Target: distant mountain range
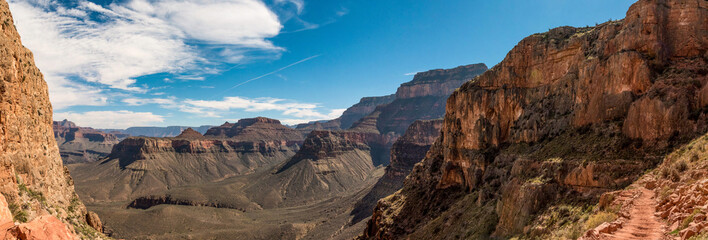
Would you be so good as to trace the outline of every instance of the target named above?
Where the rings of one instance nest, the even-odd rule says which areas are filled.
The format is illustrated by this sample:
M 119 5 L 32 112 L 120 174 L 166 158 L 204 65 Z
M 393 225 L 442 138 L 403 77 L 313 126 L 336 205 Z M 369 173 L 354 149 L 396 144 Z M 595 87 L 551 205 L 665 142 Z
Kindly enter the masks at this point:
M 158 137 L 173 137 L 179 135 L 183 131 L 189 128 L 191 128 L 198 132 L 202 134 L 206 133 L 207 130 L 213 126 L 208 125 L 204 125 L 199 127 L 179 126 L 157 127 L 132 127 L 125 129 L 98 129 L 102 131 L 109 133 L 117 132 L 133 136 Z

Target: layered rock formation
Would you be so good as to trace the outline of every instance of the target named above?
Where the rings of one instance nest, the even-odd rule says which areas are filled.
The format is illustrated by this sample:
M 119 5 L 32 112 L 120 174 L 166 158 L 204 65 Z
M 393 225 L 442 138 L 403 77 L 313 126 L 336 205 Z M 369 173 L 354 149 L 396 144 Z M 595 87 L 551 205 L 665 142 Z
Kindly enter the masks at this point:
M 391 103 L 395 99 L 395 95 L 386 95 L 388 96 L 372 97 L 364 97 L 356 104 L 346 109 L 340 117 L 334 120 L 313 122 L 305 124 L 299 124 L 296 128 L 299 130 L 307 131 L 318 130 L 337 130 L 348 129 L 356 122 L 360 119 L 370 114 L 375 110 L 377 106 Z
M 708 2 L 699 0 L 641 0 L 630 8 L 624 20 L 605 23 L 591 28 L 562 27 L 528 37 L 513 48 L 502 62 L 476 79 L 465 84 L 448 98 L 442 134 L 425 158 L 407 179 L 403 190 L 379 203 L 363 238 L 428 238 L 441 235 L 440 228 L 447 225 L 444 233 L 463 237 L 508 236 L 530 233 L 526 226 L 537 214 L 557 201 L 593 202 L 601 192 L 626 186 L 659 160 L 668 148 L 706 131 L 708 127 L 708 113 L 702 92 L 707 87 L 708 59 Z M 475 223 L 466 222 L 463 218 L 479 218 Z
M 220 126 L 211 128 L 203 136 L 214 138 L 227 138 L 239 141 L 257 141 L 265 139 L 270 140 L 295 141 L 303 141 L 304 137 L 302 133 L 282 125 L 279 120 L 272 119 L 261 117 L 245 119 L 240 119 L 237 123 L 233 124 L 227 122 Z
M 376 111 L 380 112 L 379 118 L 377 122 L 377 129 L 383 134 L 391 134 L 397 136 L 402 135 L 408 127 L 416 120 L 428 120 L 442 118 L 445 114 L 445 109 L 446 101 L 449 96 L 453 92 L 464 83 L 483 73 L 487 70 L 487 65 L 480 63 L 449 69 L 440 69 L 417 73 L 412 81 L 401 84 L 396 93 L 396 99 L 389 104 L 378 107 Z
M 385 168 L 385 173 L 377 182 L 364 198 L 358 201 L 354 209 L 351 213 L 354 216 L 351 222 L 356 223 L 371 215 L 371 211 L 378 200 L 392 194 L 401 188 L 405 179 L 413 169 L 414 165 L 421 161 L 439 135 L 442 127 L 443 120 L 419 120 L 410 125 L 404 135 L 393 144 L 390 155 L 391 157 L 390 164 Z
M 93 162 L 108 155 L 114 145 L 120 141 L 117 136 L 90 128 L 86 127 L 77 127 L 74 123 L 66 120 L 60 122 L 54 121 L 52 126 L 54 132 L 54 136 L 58 144 L 62 159 L 65 164 Z
M 87 226 L 85 220 L 86 210 L 75 194 L 72 179 L 62 164 L 58 147 L 52 133 L 52 107 L 49 101 L 47 85 L 34 62 L 32 53 L 22 46 L 20 38 L 15 28 L 7 2 L 2 0 L 0 4 L 0 46 L 0 77 L 0 150 L 0 214 L 3 229 L 19 229 L 18 237 L 22 239 L 32 238 L 37 239 L 43 235 L 24 236 L 28 232 L 40 234 L 47 229 L 55 230 L 61 228 L 64 233 L 73 231 L 67 224 L 82 228 Z M 74 239 L 73 234 L 61 234 L 54 239 Z M 15 227 L 13 222 L 29 222 Z M 10 237 L 7 232 L 3 232 L 6 238 Z
M 371 118 L 364 118 L 349 130 L 332 131 L 318 130 L 313 131 L 308 135 L 299 151 L 291 158 L 278 167 L 274 174 L 249 187 L 246 191 L 250 198 L 256 201 L 261 205 L 267 207 L 285 206 L 301 204 L 329 197 L 363 187 L 362 183 L 373 178 L 373 172 L 376 166 L 380 164 L 386 149 L 385 139 L 374 129 L 376 117 Z
M 303 138 L 299 131 L 285 127 L 276 120 L 264 118 L 242 119 L 236 124 L 226 124 L 209 130 L 205 137 L 189 128 L 177 137 L 171 138 L 130 137 L 115 145 L 107 159 L 95 164 L 71 166 L 73 175 L 78 183 L 79 191 L 87 201 L 107 200 L 129 200 L 139 196 L 152 194 L 182 185 L 202 183 L 250 173 L 259 168 L 277 164 L 294 155 L 302 144 Z

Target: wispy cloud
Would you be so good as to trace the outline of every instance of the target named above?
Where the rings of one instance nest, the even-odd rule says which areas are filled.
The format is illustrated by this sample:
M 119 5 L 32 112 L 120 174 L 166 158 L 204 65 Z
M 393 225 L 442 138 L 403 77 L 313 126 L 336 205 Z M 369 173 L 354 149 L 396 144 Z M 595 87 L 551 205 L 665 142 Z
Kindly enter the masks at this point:
M 227 58 L 231 61 L 242 60 L 248 51 L 262 51 L 278 53 L 283 49 L 273 45 L 268 39 L 279 34 L 283 26 L 277 16 L 261 0 L 131 0 L 115 2 L 107 6 L 101 6 L 85 0 L 78 0 L 67 6 L 58 0 L 8 0 L 24 44 L 34 52 L 38 66 L 46 76 L 55 108 L 59 109 L 75 105 L 106 105 L 107 89 L 115 89 L 133 92 L 146 92 L 145 88 L 135 85 L 137 77 L 163 72 L 177 74 L 187 71 L 198 71 Z M 201 46 L 216 46 L 231 55 L 214 57 L 210 54 L 205 54 Z M 203 80 L 203 77 L 189 75 L 177 78 L 183 80 Z
M 241 97 L 226 97 L 221 100 L 193 100 L 189 99 L 185 100 L 181 106 L 183 112 L 200 113 L 212 113 L 213 116 L 221 116 L 216 112 L 226 113 L 232 110 L 242 110 L 248 112 L 257 112 L 276 111 L 283 115 L 304 119 L 317 119 L 319 120 L 337 118 L 345 110 L 339 109 L 333 110 L 328 113 L 322 113 L 322 108 L 319 104 L 309 103 L 303 103 L 291 100 L 272 98 L 257 98 L 253 99 Z
M 409 72 L 411 73 L 406 73 L 403 75 L 408 76 L 412 76 L 418 73 L 419 72 Z
M 154 114 L 150 112 L 115 111 L 91 111 L 87 112 L 79 113 L 74 112 L 54 113 L 54 120 L 63 119 L 69 119 L 78 125 L 83 126 L 88 126 L 96 128 L 125 128 L 135 126 L 148 126 L 158 124 L 164 122 L 164 116 Z
M 310 60 L 318 57 L 322 55 L 315 55 L 303 59 L 280 68 L 276 70 L 250 79 L 235 85 L 216 95 L 214 96 L 220 96 L 227 92 L 243 85 L 250 82 L 269 76 L 277 73 L 291 67 Z

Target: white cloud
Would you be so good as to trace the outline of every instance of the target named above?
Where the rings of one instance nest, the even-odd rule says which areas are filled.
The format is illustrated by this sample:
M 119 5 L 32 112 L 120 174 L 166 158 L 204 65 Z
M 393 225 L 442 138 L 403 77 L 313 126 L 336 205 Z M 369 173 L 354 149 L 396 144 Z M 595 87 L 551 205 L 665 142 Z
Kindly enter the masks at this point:
M 176 105 L 176 98 L 174 97 L 162 98 L 141 98 L 129 97 L 131 98 L 126 98 L 122 99 L 122 103 L 123 102 L 130 106 L 140 106 L 148 104 L 156 104 L 167 107 L 171 107 Z
M 241 110 L 249 112 L 279 111 L 283 115 L 299 118 L 304 121 L 331 119 L 335 118 L 341 115 L 345 109 L 335 109 L 326 114 L 322 113 L 318 104 L 308 103 L 301 103 L 289 100 L 273 98 L 258 98 L 252 99 L 240 97 L 226 97 L 222 100 L 194 100 L 188 99 L 182 102 L 185 103 L 180 106 L 180 110 L 184 112 L 199 114 L 206 114 L 216 117 L 221 116 L 216 112 L 227 112 L 231 110 Z
M 150 112 L 115 111 L 91 111 L 80 113 L 72 112 L 54 113 L 54 120 L 68 119 L 80 126 L 85 126 L 97 128 L 124 128 L 136 126 L 146 126 L 158 124 L 164 122 L 164 117 Z
M 209 68 L 204 66 L 222 59 L 211 59 L 195 42 L 231 49 L 242 49 L 238 51 L 229 51 L 233 56 L 223 56 L 233 61 L 242 60 L 248 50 L 282 51 L 266 39 L 278 35 L 282 26 L 277 16 L 261 0 L 131 0 L 113 3 L 104 7 L 85 0 L 78 0 L 73 7 L 66 7 L 56 0 L 8 0 L 24 45 L 34 52 L 37 65 L 46 76 L 53 102 L 58 109 L 75 105 L 106 105 L 105 89 L 110 88 L 136 92 L 145 92 L 146 88 L 135 86 L 137 77 L 164 72 L 177 74 L 190 70 Z M 186 76 L 183 80 L 204 80 L 198 76 Z M 83 81 L 94 83 L 90 86 Z
M 419 72 L 409 72 L 411 73 L 406 73 L 403 75 L 408 76 L 412 76 L 418 73 Z

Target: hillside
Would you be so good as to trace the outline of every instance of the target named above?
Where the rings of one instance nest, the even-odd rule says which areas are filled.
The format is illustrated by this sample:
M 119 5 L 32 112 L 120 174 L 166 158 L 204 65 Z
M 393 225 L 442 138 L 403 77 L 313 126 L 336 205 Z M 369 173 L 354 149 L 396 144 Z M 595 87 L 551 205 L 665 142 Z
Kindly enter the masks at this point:
M 639 178 L 646 170 L 654 168 L 670 151 L 705 133 L 708 128 L 707 95 L 708 1 L 674 0 L 662 1 L 640 0 L 630 8 L 625 19 L 586 28 L 559 27 L 548 32 L 527 37 L 511 50 L 502 62 L 476 79 L 466 83 L 448 98 L 442 133 L 424 159 L 407 178 L 402 190 L 378 203 L 373 216 L 360 239 L 439 239 L 500 237 L 543 238 L 563 222 L 538 229 L 530 223 L 544 220 L 555 214 L 574 216 L 572 210 L 596 204 L 602 193 L 624 188 Z M 579 237 L 580 233 L 568 232 L 561 237 L 568 238 Z

